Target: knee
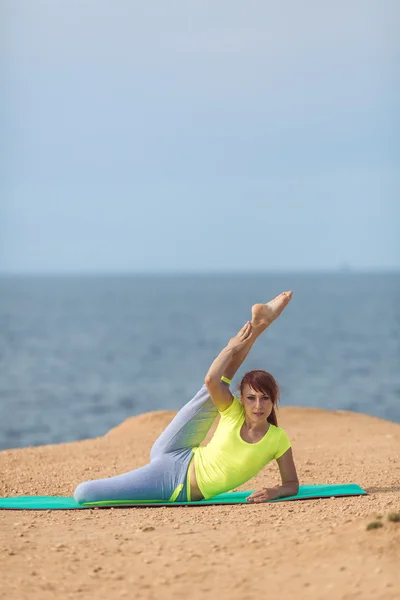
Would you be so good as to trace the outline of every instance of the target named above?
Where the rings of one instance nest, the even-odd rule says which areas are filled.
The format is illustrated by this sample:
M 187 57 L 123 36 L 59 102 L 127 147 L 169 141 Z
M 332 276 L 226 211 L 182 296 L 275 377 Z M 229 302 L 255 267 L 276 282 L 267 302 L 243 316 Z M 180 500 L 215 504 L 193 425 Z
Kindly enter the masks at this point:
M 79 484 L 76 488 L 74 492 L 74 497 L 75 501 L 81 504 L 87 502 L 95 501 L 93 498 L 93 489 L 90 480 Z

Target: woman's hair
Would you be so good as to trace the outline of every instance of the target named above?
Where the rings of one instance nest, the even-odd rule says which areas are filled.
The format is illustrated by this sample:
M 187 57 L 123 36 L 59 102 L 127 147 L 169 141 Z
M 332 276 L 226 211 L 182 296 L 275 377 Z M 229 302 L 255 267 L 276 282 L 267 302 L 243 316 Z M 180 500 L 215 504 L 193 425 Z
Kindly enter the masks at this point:
M 279 398 L 279 387 L 274 377 L 269 373 L 263 370 L 253 370 L 245 374 L 238 387 L 241 396 L 243 396 L 243 389 L 246 384 L 256 391 L 263 393 L 268 394 L 274 404 L 271 412 L 267 419 L 268 422 L 276 426 L 278 426 L 277 418 L 275 410 L 275 406 L 277 405 Z

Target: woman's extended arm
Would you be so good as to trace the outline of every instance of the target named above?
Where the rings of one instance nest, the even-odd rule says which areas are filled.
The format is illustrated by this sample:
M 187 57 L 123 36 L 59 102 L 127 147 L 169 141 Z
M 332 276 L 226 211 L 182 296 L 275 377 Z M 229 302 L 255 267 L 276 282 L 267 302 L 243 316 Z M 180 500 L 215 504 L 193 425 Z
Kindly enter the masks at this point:
M 219 411 L 223 411 L 229 407 L 233 400 L 233 396 L 225 382 L 220 380 L 223 376 L 231 380 L 245 359 L 251 347 L 261 332 L 261 330 L 254 329 L 251 323 L 247 322 L 234 338 L 233 337 L 213 362 L 205 378 L 205 383 L 212 399 Z

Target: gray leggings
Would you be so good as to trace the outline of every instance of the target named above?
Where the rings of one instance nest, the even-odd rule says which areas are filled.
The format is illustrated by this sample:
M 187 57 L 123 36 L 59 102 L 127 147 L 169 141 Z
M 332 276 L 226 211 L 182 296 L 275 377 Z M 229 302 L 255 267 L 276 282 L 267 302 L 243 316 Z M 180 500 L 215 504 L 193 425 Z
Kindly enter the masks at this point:
M 187 478 L 187 471 L 193 455 L 193 447 L 199 446 L 207 434 L 218 412 L 210 397 L 205 384 L 199 391 L 178 413 L 153 445 L 150 454 L 150 463 L 145 466 L 121 475 L 103 479 L 87 481 L 79 484 L 74 493 L 75 500 L 80 503 L 112 500 L 165 501 L 188 501 Z

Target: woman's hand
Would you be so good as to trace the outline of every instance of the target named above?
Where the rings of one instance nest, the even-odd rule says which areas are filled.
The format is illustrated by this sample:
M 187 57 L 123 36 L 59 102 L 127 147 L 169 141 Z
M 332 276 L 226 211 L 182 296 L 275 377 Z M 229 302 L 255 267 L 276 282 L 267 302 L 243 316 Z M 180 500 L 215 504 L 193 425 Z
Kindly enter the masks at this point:
M 230 339 L 226 347 L 235 352 L 241 350 L 246 344 L 251 333 L 252 329 L 252 325 L 250 321 L 248 321 L 237 334 L 237 335 Z
M 260 490 L 255 492 L 247 497 L 247 502 L 252 503 L 260 503 L 265 502 L 269 500 L 273 500 L 279 497 L 279 492 L 277 488 L 263 488 Z

